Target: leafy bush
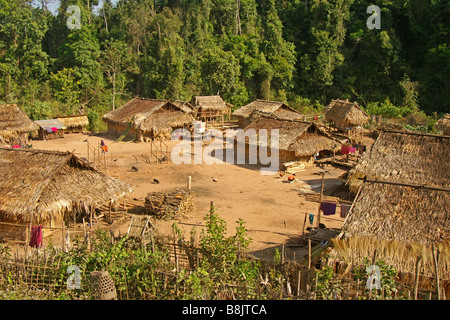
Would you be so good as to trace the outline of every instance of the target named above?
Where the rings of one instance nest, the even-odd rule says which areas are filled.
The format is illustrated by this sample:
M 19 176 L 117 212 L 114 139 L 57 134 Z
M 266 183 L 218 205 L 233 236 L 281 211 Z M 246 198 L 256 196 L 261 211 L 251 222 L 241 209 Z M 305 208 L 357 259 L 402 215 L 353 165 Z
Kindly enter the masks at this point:
M 383 102 L 372 102 L 368 103 L 365 109 L 368 114 L 371 115 L 376 115 L 381 116 L 385 118 L 401 118 L 405 115 L 406 110 L 396 106 L 391 103 L 389 99 L 387 99 Z

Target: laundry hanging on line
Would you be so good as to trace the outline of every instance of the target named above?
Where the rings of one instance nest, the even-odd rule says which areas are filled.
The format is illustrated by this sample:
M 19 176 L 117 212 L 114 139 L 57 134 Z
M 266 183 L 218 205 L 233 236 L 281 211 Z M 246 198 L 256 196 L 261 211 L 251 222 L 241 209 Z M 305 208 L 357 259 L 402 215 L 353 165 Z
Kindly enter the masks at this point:
M 38 248 L 42 247 L 43 241 L 43 235 L 42 226 L 32 226 L 31 229 L 31 237 L 29 245 L 32 247 L 37 248 Z
M 311 225 L 313 224 L 314 220 L 314 215 L 315 214 L 309 213 L 309 221 Z
M 320 208 L 323 212 L 324 215 L 335 215 L 336 211 L 337 204 L 336 203 L 322 202 L 321 201 Z
M 346 218 L 347 215 L 351 207 L 350 205 L 342 204 L 340 206 L 340 217 L 342 218 Z
M 349 146 L 342 146 L 341 149 L 341 153 L 344 154 L 348 154 L 349 152 Z

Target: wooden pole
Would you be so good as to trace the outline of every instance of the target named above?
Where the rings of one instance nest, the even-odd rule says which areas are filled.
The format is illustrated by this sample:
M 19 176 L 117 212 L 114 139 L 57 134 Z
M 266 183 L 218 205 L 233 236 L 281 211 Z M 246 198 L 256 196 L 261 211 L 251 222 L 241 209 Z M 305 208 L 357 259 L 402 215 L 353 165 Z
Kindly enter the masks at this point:
M 301 271 L 299 268 L 298 273 L 297 289 L 297 295 L 300 296 L 300 292 L 301 288 L 300 290 L 301 280 Z
M 440 251 L 437 248 L 435 253 L 435 246 L 433 242 L 432 247 L 432 251 L 434 264 L 435 270 L 436 291 L 437 295 L 437 300 L 440 300 L 441 293 L 440 292 L 439 273 L 439 269 L 438 264 Z
M 190 190 L 191 190 L 191 183 L 192 181 L 191 176 L 188 176 L 187 185 L 187 189 Z
M 304 234 L 306 223 L 307 218 L 308 214 L 309 213 L 305 212 L 304 222 L 303 224 L 302 235 L 302 239 L 304 236 Z
M 90 228 L 89 228 L 91 232 L 92 229 L 93 216 L 92 212 L 93 208 L 91 206 L 90 209 L 90 226 L 89 224 Z
M 84 240 L 86 237 L 86 231 L 85 220 L 86 219 L 82 218 L 83 226 L 83 234 Z
M 62 221 L 62 230 L 61 228 L 62 232 L 62 250 L 65 251 L 65 241 L 64 226 L 64 221 Z
M 308 270 L 312 269 L 311 268 L 311 239 L 308 239 Z
M 320 225 L 320 217 L 321 217 L 320 213 L 321 209 L 320 204 L 321 203 L 323 198 L 324 182 L 324 178 L 325 172 L 321 172 L 322 178 L 321 187 L 321 191 L 319 201 L 319 207 L 318 212 L 317 227 L 321 226 Z
M 418 295 L 419 279 L 419 274 L 420 264 L 422 257 L 423 256 L 418 256 L 416 261 L 415 272 L 414 292 L 414 300 L 417 300 Z

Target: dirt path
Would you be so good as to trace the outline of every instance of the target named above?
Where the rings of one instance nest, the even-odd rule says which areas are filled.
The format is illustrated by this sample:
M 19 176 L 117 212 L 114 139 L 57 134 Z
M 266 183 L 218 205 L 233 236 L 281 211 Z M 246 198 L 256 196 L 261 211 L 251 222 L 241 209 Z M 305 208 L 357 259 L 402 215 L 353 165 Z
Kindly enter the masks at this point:
M 106 136 L 96 136 L 84 134 L 71 134 L 62 139 L 47 141 L 32 141 L 33 149 L 72 151 L 78 156 L 87 158 L 87 142 L 96 148 L 102 139 L 110 147 L 106 158 L 107 166 L 106 173 L 132 185 L 134 191 L 127 198 L 129 202 L 143 207 L 145 196 L 151 191 L 167 191 L 186 186 L 188 176 L 192 176 L 192 189 L 195 193 L 194 200 L 195 210 L 186 218 L 177 220 L 177 223 L 187 237 L 191 228 L 196 227 L 197 234 L 200 234 L 204 216 L 209 211 L 211 200 L 215 204 L 218 214 L 226 221 L 229 234 L 234 234 L 235 223 L 240 217 L 245 221 L 249 236 L 253 239 L 251 250 L 260 250 L 287 243 L 295 243 L 302 231 L 305 213 L 317 214 L 318 203 L 306 201 L 304 197 L 299 195 L 300 186 L 305 185 L 320 193 L 321 175 L 313 174 L 323 170 L 313 165 L 295 176 L 306 183 L 297 182 L 293 184 L 287 183 L 286 177 L 282 178 L 278 175 L 266 176 L 261 175 L 258 166 L 250 165 L 216 164 L 212 165 L 204 164 L 146 164 L 141 154 L 150 155 L 150 143 L 116 142 Z M 328 166 L 324 168 L 330 172 L 325 175 L 325 188 L 340 184 L 339 178 L 345 171 L 341 169 Z M 320 218 L 327 227 L 340 228 L 343 222 L 339 215 Z M 170 233 L 173 221 L 158 221 L 157 228 L 162 232 Z M 128 224 L 124 223 L 120 228 L 122 234 L 127 232 Z M 177 143 L 169 140 L 168 144 L 170 149 Z M 138 167 L 137 172 L 131 170 L 132 166 Z M 159 180 L 159 184 L 152 183 L 155 178 Z M 90 155 L 91 162 L 93 157 L 91 150 Z

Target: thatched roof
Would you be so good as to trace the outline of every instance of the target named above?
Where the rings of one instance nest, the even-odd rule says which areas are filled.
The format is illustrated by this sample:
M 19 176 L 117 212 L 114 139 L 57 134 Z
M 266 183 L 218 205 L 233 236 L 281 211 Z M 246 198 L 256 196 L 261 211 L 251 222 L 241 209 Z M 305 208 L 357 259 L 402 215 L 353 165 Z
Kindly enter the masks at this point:
M 450 137 L 410 132 L 392 131 L 383 131 L 369 150 L 363 156 L 359 162 L 349 173 L 349 179 L 350 189 L 354 194 L 362 182 L 359 178 L 368 177 L 399 182 L 447 187 L 450 187 Z
M 258 111 L 264 112 L 270 114 L 275 114 L 279 118 L 293 120 L 299 120 L 303 119 L 303 115 L 298 112 L 286 104 L 282 102 L 275 101 L 261 100 L 256 100 L 236 110 L 232 113 L 234 116 L 238 116 L 246 118 L 250 116 L 253 112 Z
M 140 98 L 136 97 L 121 107 L 106 114 L 102 117 L 105 121 L 117 124 L 127 125 L 129 122 L 133 122 L 134 129 L 144 132 L 158 132 L 175 127 L 181 127 L 185 124 L 189 124 L 193 122 L 193 117 L 183 111 L 179 107 L 167 100 L 163 100 Z
M 433 276 L 433 265 L 430 247 L 435 246 L 441 251 L 440 262 L 441 276 L 448 279 L 450 262 L 450 164 L 448 160 L 450 155 L 450 137 L 402 131 L 382 131 L 370 150 L 365 153 L 360 161 L 349 173 L 350 190 L 354 192 L 358 191 L 352 207 L 343 225 L 339 240 L 333 241 L 338 255 L 348 261 L 363 263 L 363 257 L 373 257 L 376 250 L 377 258 L 396 266 L 397 270 L 405 272 L 414 272 L 414 265 L 418 256 L 423 256 L 424 272 L 428 275 Z
M 276 117 L 266 115 L 259 113 L 251 123 L 244 128 L 244 132 L 253 128 L 258 133 L 259 128 L 268 130 L 268 135 L 270 135 L 270 129 L 279 129 L 279 145 L 277 149 L 287 151 L 294 151 L 297 156 L 310 156 L 320 151 L 327 150 L 333 150 L 335 145 L 340 145 L 340 142 L 330 136 L 330 135 L 313 123 L 309 122 L 293 120 L 280 119 Z M 248 143 L 262 145 L 253 139 L 249 139 Z M 270 138 L 268 138 L 268 143 L 270 143 Z
M 36 130 L 40 127 L 31 120 L 30 120 L 23 110 L 22 110 L 15 104 L 7 104 L 5 105 L 0 105 L 0 136 L 5 139 L 8 139 L 18 134 Z
M 200 109 L 206 111 L 221 111 L 225 112 L 229 109 L 229 105 L 218 95 L 213 95 L 215 96 L 194 96 L 192 99 L 192 105 L 198 110 Z
M 450 135 L 450 113 L 447 113 L 444 117 L 437 121 L 436 125 L 435 126 L 438 130 L 443 131 L 443 134 L 446 135 Z
M 188 114 L 190 114 L 195 115 L 196 111 L 196 109 L 189 103 L 190 102 L 177 100 L 172 103 L 175 105 L 183 111 Z
M 395 266 L 398 271 L 413 273 L 415 269 L 415 263 L 418 256 L 422 256 L 424 273 L 428 276 L 434 276 L 434 268 L 431 250 L 433 244 L 440 251 L 439 264 L 441 278 L 450 278 L 449 270 L 450 264 L 450 189 L 437 189 L 422 187 L 415 187 L 370 181 L 365 181 L 343 226 L 339 237 L 334 242 L 336 252 L 340 258 L 355 263 L 364 263 L 365 256 L 371 258 L 376 254 L 377 258 Z
M 368 122 L 370 118 L 360 107 L 356 102 L 350 102 L 347 100 L 332 100 L 330 104 L 326 107 L 327 111 L 325 115 L 326 122 L 334 122 L 338 126 L 360 126 Z
M 65 116 L 57 117 L 56 119 L 60 121 L 62 123 L 68 128 L 77 127 L 84 127 L 90 124 L 87 116 L 85 115 L 74 115 L 72 116 Z
M 351 236 L 368 237 L 374 236 L 380 240 L 396 240 L 422 244 L 430 247 L 433 242 L 441 242 L 445 240 L 450 240 L 450 187 L 447 191 L 413 187 L 402 185 L 397 185 L 380 182 L 365 182 L 362 186 L 351 213 L 342 229 L 342 233 L 347 237 Z
M 131 187 L 117 179 L 107 175 L 90 166 L 72 153 L 36 150 L 12 149 L 0 148 L 0 220 L 29 222 L 31 213 L 33 217 L 33 223 L 44 223 L 67 212 L 85 210 L 102 205 L 110 201 L 118 201 L 126 195 L 131 192 Z

